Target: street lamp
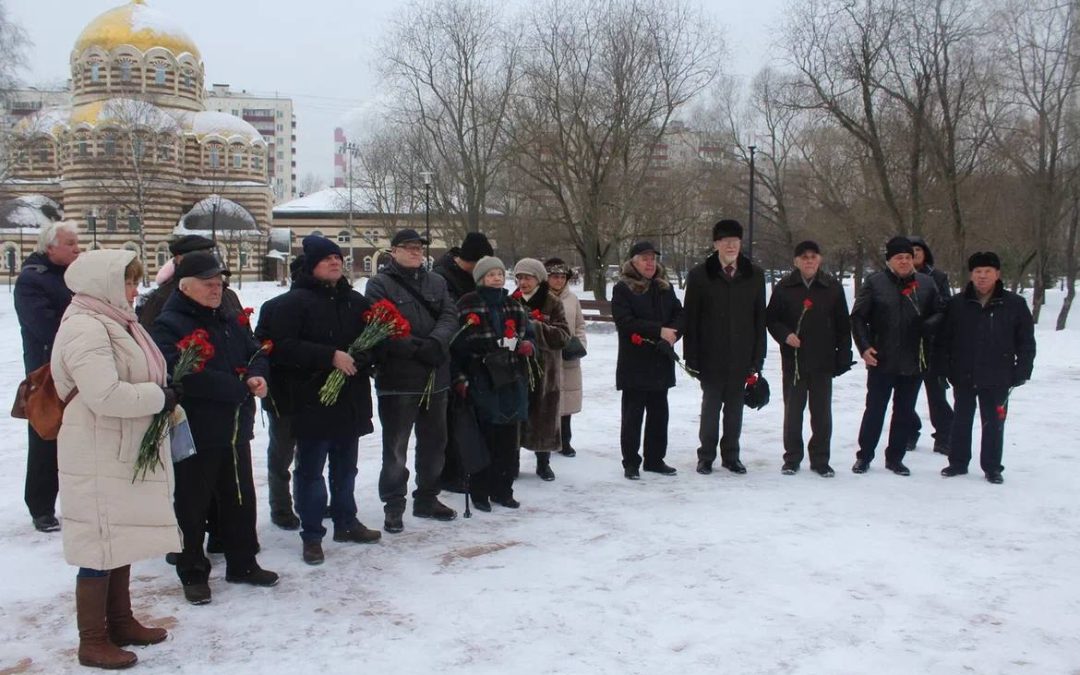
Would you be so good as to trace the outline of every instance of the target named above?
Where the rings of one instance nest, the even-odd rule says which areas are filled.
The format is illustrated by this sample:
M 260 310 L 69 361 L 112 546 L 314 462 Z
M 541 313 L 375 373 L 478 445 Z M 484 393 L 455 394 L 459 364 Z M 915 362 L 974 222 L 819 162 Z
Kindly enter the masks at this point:
M 87 223 L 92 235 L 92 250 L 96 250 L 98 248 L 97 241 L 97 217 L 96 208 L 91 208 L 87 216 Z
M 351 142 L 346 142 L 339 147 L 339 153 L 348 155 L 347 179 L 348 197 L 347 227 L 349 232 L 349 242 L 350 276 L 355 280 L 356 277 L 354 271 L 356 261 L 355 260 L 354 242 L 355 234 L 353 220 L 353 158 L 360 152 L 360 147 L 357 143 Z
M 432 177 L 432 171 L 425 171 L 420 173 L 425 185 L 425 238 L 427 243 L 425 245 L 425 269 L 431 269 L 430 250 L 430 244 L 431 240 L 430 229 L 430 192 Z
M 748 258 L 753 259 L 754 226 L 755 208 L 755 156 L 756 146 L 750 145 L 748 147 L 750 154 L 749 205 L 748 232 L 747 251 Z

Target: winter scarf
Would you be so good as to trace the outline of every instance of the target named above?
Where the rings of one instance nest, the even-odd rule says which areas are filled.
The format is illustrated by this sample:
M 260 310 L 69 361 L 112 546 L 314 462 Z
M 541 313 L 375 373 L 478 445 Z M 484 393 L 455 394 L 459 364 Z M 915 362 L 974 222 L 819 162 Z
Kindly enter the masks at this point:
M 650 285 L 653 281 L 657 284 L 660 290 L 665 291 L 670 288 L 670 284 L 666 276 L 666 270 L 662 264 L 657 263 L 656 272 L 652 279 L 645 279 L 633 266 L 632 261 L 628 261 L 622 266 L 620 280 L 624 282 L 634 294 L 640 295 L 648 291 Z
M 152 382 L 165 386 L 166 366 L 164 358 L 147 331 L 140 324 L 134 311 L 121 309 L 92 296 L 80 293 L 75 295 L 72 300 L 72 304 L 105 316 L 123 325 L 132 336 L 143 352 L 146 358 L 150 375 Z

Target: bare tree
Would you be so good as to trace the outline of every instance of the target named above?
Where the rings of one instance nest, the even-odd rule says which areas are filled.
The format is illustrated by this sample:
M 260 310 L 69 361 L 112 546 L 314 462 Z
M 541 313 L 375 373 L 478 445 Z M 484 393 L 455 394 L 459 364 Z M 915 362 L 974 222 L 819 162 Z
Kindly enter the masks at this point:
M 319 191 L 327 187 L 327 182 L 325 178 L 313 172 L 306 172 L 301 178 L 298 185 L 298 191 L 301 196 L 309 195 Z
M 9 99 L 10 92 L 17 86 L 19 72 L 26 66 L 25 53 L 31 44 L 23 28 L 11 20 L 4 3 L 0 0 L 0 104 L 6 104 Z M 7 179 L 10 175 L 14 158 L 13 154 L 16 150 L 17 140 L 9 131 L 0 129 L 0 181 Z

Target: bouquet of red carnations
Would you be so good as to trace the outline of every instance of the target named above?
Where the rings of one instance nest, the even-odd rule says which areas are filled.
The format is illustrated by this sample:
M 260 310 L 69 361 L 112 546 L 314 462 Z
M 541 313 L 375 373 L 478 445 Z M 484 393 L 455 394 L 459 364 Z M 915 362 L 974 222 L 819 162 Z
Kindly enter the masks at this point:
M 410 324 L 391 301 L 384 299 L 375 303 L 363 315 L 366 325 L 361 335 L 349 345 L 347 352 L 352 356 L 371 349 L 386 339 L 404 339 L 410 336 L 411 329 Z M 324 406 L 331 406 L 335 404 L 345 383 L 345 374 L 335 368 L 319 391 L 320 401 Z

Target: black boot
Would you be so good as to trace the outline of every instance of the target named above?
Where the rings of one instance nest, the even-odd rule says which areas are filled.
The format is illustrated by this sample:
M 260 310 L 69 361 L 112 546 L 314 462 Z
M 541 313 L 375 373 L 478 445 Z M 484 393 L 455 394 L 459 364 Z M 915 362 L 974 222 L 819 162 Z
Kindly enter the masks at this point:
M 550 452 L 536 452 L 536 458 L 537 462 L 536 471 L 537 475 L 544 481 L 551 481 L 555 480 L 555 475 L 550 466 Z

